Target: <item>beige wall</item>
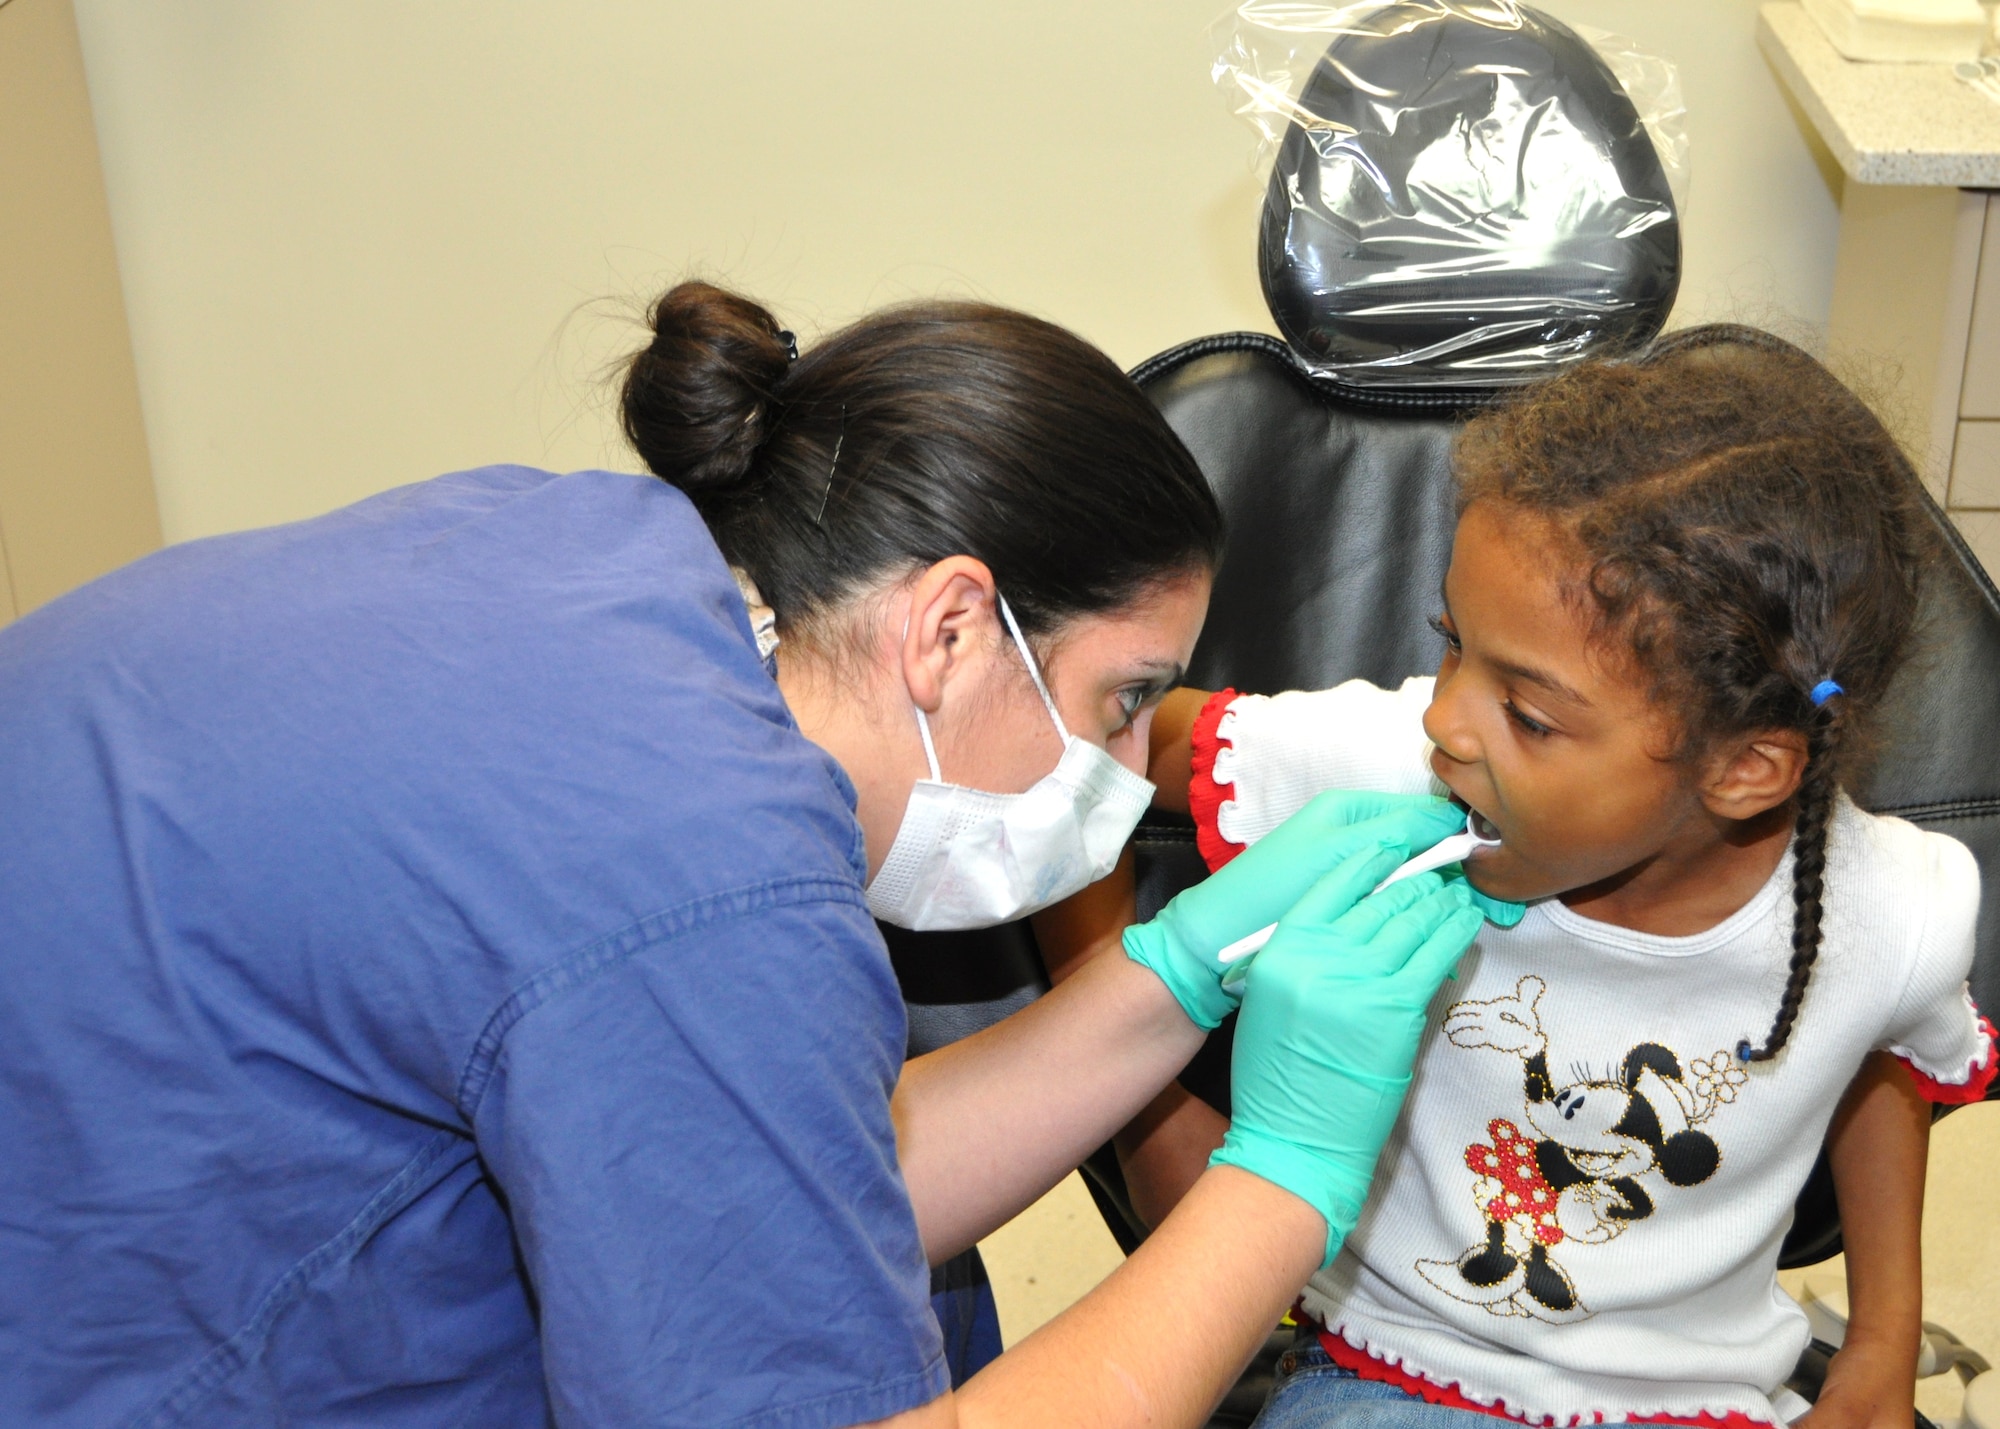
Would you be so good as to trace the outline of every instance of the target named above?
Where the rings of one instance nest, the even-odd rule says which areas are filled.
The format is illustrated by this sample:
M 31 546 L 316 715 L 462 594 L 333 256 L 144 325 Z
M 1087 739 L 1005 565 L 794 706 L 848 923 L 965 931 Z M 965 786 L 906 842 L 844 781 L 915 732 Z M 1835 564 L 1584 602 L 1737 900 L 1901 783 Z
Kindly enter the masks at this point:
M 165 522 L 172 539 L 310 514 L 389 485 L 484 461 L 629 464 L 605 414 L 594 375 L 632 335 L 591 300 L 638 295 L 695 270 L 742 284 L 808 335 L 886 300 L 941 292 L 978 294 L 1045 313 L 1078 328 L 1127 364 L 1188 336 L 1267 323 L 1254 278 L 1251 136 L 1207 82 L 1216 0 L 1013 0 L 1003 5 L 589 3 L 271 5 L 261 0 L 77 0 Z M 1753 44 L 1754 0 L 1550 0 L 1561 16 L 1631 33 L 1682 64 L 1692 109 L 1695 167 L 1683 316 L 1733 312 L 1824 320 L 1834 251 L 1835 201 Z
M 69 0 L 16 0 L 0 8 L 0 623 L 158 545 L 160 536 L 134 370 L 87 90 Z

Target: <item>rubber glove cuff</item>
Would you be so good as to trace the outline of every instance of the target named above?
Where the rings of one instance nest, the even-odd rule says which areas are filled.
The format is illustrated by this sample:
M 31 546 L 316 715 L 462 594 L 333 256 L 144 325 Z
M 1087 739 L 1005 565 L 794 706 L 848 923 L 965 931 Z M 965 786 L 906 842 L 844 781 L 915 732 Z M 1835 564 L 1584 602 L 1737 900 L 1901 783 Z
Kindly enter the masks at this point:
M 1371 1155 L 1364 1165 L 1345 1164 L 1276 1136 L 1232 1125 L 1221 1146 L 1212 1154 L 1209 1165 L 1233 1165 L 1294 1194 L 1318 1211 L 1326 1222 L 1327 1230 L 1321 1269 L 1331 1265 L 1354 1227 L 1366 1202 L 1375 1160 Z
M 1466 879 L 1462 867 L 1454 865 L 1442 871 L 1446 883 L 1460 883 L 1470 897 L 1471 905 L 1480 911 L 1488 923 L 1503 929 L 1515 927 L 1525 915 L 1527 905 L 1496 899 L 1482 893 Z
M 1163 921 L 1128 926 L 1121 937 L 1127 957 L 1153 971 L 1165 984 L 1192 1022 L 1206 1031 L 1214 1029 L 1238 1007 L 1239 997 L 1222 989 L 1218 971 L 1210 971 L 1202 962 L 1177 949 Z

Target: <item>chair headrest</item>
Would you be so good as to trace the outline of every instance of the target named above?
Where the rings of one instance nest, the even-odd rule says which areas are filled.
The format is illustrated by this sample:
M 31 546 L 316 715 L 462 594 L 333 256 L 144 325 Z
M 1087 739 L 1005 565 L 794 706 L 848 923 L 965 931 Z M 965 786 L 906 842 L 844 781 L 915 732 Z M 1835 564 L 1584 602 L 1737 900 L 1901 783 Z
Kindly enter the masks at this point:
M 1297 97 L 1267 190 L 1258 258 L 1265 295 L 1282 334 L 1312 369 L 1354 384 L 1487 388 L 1542 377 L 1581 358 L 1644 343 L 1661 328 L 1678 289 L 1680 261 L 1679 220 L 1668 177 L 1634 103 L 1602 58 L 1580 36 L 1547 15 L 1503 0 L 1397 0 L 1344 23 Z

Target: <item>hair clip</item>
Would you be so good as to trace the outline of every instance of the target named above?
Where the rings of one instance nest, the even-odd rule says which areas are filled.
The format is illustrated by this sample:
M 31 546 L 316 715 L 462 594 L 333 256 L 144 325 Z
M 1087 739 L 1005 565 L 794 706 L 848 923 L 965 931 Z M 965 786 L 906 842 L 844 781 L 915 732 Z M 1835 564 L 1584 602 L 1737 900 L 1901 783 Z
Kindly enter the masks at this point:
M 1824 706 L 1830 699 L 1845 693 L 1844 688 L 1829 677 L 1818 682 L 1809 693 L 1809 699 L 1816 708 Z
M 799 349 L 795 335 L 790 330 L 776 330 L 774 336 L 786 347 L 788 362 L 797 362 L 799 355 Z
M 830 500 L 831 490 L 844 442 L 845 421 L 847 412 L 846 404 L 842 404 L 840 423 L 820 507 L 814 521 L 815 527 L 821 527 L 823 518 Z

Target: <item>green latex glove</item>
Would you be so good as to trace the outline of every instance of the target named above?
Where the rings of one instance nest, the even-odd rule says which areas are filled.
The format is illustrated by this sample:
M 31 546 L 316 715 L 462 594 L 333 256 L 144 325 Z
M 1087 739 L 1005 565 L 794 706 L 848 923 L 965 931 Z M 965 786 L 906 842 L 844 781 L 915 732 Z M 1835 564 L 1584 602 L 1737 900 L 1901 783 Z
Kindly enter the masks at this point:
M 1328 1225 L 1325 1260 L 1329 1265 L 1363 1208 L 1379 1152 L 1399 1116 L 1430 1003 L 1484 923 L 1462 883 L 1449 884 L 1435 873 L 1419 875 L 1369 896 L 1384 873 L 1380 856 L 1361 853 L 1323 878 L 1284 918 L 1250 970 L 1232 1052 L 1232 1125 L 1211 1163 L 1237 1166 L 1293 1192 L 1320 1211 Z
M 1472 906 L 1480 911 L 1485 920 L 1501 928 L 1511 928 L 1520 922 L 1525 915 L 1527 904 L 1507 902 L 1490 897 L 1472 886 L 1465 877 L 1462 866 L 1454 864 L 1439 871 L 1445 881 L 1463 886 L 1470 898 Z
M 1180 893 L 1150 922 L 1126 929 L 1123 940 L 1128 956 L 1157 973 L 1195 1024 L 1211 1030 L 1238 1007 L 1239 995 L 1221 988 L 1226 966 L 1216 957 L 1223 948 L 1281 919 L 1328 871 L 1348 864 L 1355 855 L 1395 851 L 1383 871 L 1383 876 L 1414 853 L 1463 828 L 1464 814 L 1443 800 L 1427 797 L 1336 790 L 1325 792 L 1203 882 Z
M 1503 928 L 1512 928 L 1525 917 L 1526 907 L 1525 903 L 1510 903 L 1483 894 L 1469 882 L 1461 864 L 1453 863 L 1435 871 L 1448 884 L 1462 888 L 1470 900 L 1470 905 L 1481 913 L 1486 921 Z M 1253 952 L 1232 960 L 1223 975 L 1222 991 L 1240 999 L 1243 982 L 1257 953 Z

